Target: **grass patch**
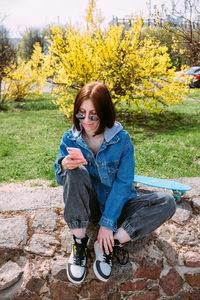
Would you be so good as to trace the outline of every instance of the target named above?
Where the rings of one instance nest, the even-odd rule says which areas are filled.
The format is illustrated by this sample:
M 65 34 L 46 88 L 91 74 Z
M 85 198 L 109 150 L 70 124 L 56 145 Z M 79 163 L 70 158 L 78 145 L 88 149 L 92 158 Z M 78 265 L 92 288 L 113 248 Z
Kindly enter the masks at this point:
M 200 100 L 200 89 L 196 89 L 198 88 L 194 89 L 190 89 L 188 93 L 187 92 L 187 97 L 190 98 Z
M 59 107 L 54 104 L 53 104 L 52 100 L 54 100 L 54 97 L 49 93 L 43 93 L 43 94 L 38 96 L 33 94 L 29 94 L 31 95 L 25 97 L 23 100 L 9 103 L 5 104 L 3 108 L 5 108 L 2 110 L 13 111 L 29 111 L 48 110 L 57 110 L 58 108 Z
M 119 114 L 119 120 L 130 134 L 135 148 L 136 174 L 165 178 L 192 177 L 199 176 L 200 172 L 200 132 L 200 102 L 184 101 L 184 105 L 176 105 L 172 106 L 164 113 L 160 115 L 147 115 L 125 116 Z M 55 186 L 54 173 L 54 162 L 56 158 L 62 135 L 71 127 L 71 121 L 65 119 L 62 113 L 56 109 L 48 109 L 32 110 L 24 109 L 20 110 L 13 107 L 6 111 L 0 112 L 0 182 L 19 181 L 37 178 L 51 180 L 53 186 Z
M 58 149 L 63 133 L 71 127 L 71 123 L 64 120 L 63 114 L 58 111 L 52 110 L 43 110 L 39 111 L 9 112 L 0 112 L 0 128 L 1 132 L 0 143 L 1 144 L 0 151 L 0 181 L 14 181 L 41 178 L 41 179 L 54 180 L 54 168 L 53 164 L 56 158 Z
M 199 102 L 185 101 L 183 105 L 176 105 L 172 106 L 164 113 L 160 115 L 146 115 L 131 117 L 125 121 L 121 118 L 120 120 L 131 136 L 135 149 L 135 160 L 136 164 L 135 173 L 148 176 L 167 178 L 190 177 L 199 176 L 200 172 L 200 117 L 200 106 Z

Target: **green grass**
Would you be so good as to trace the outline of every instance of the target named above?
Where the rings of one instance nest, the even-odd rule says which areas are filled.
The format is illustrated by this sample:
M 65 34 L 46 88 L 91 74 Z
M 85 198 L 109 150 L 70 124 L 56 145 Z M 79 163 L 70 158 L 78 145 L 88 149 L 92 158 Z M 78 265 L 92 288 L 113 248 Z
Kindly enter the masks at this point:
M 151 115 L 124 116 L 121 114 L 118 119 L 130 134 L 135 148 L 136 174 L 167 178 L 190 177 L 200 176 L 200 166 L 197 161 L 200 161 L 200 102 L 186 101 L 181 105 L 171 106 L 166 112 L 159 116 Z M 71 121 L 64 118 L 63 114 L 56 109 L 47 109 L 33 110 L 23 109 L 13 106 L 6 111 L 0 112 L 0 182 L 19 181 L 38 178 L 50 180 L 55 186 L 54 173 L 54 162 L 56 158 L 62 135 L 66 131 L 71 127 Z
M 189 98 L 196 99 L 200 101 L 200 89 L 190 89 L 187 95 Z
M 5 110 L 14 111 L 28 111 L 37 110 L 53 110 L 57 109 L 57 106 L 53 104 L 52 100 L 54 99 L 51 95 L 50 93 L 43 93 L 43 94 L 39 96 L 33 95 L 35 94 L 25 97 L 25 99 L 19 102 L 14 102 L 10 103 L 5 106 Z
M 1 132 L 0 141 L 1 146 L 0 149 L 0 181 L 21 180 L 41 178 L 52 180 L 54 177 L 54 171 L 53 164 L 56 158 L 58 149 L 63 133 L 71 127 L 70 122 L 65 123 L 63 114 L 56 110 L 42 110 L 40 111 L 10 112 L 0 112 L 0 128 Z
M 197 163 L 200 162 L 200 102 L 185 101 L 183 105 L 178 105 L 170 107 L 166 112 L 161 115 L 157 116 L 136 117 L 135 119 L 123 122 L 124 125 L 130 133 L 135 147 L 135 156 L 136 166 L 135 173 L 149 176 L 167 178 L 190 177 L 200 176 L 200 165 Z

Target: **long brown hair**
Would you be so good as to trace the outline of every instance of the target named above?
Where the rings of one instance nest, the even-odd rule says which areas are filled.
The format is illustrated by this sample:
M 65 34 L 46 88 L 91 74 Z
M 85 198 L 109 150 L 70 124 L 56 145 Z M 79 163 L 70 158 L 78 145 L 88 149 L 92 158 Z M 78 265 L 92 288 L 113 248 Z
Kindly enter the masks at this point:
M 95 135 L 102 133 L 103 133 L 106 127 L 110 128 L 113 127 L 116 117 L 116 112 L 114 104 L 112 101 L 111 96 L 107 87 L 105 84 L 98 82 L 90 82 L 81 88 L 76 97 L 74 104 L 73 119 L 73 123 L 76 129 L 80 131 L 80 125 L 79 121 L 76 116 L 76 115 L 79 111 L 80 107 L 83 102 L 84 101 L 90 99 L 92 102 L 94 106 L 95 110 L 100 122 L 97 130 L 95 133 Z

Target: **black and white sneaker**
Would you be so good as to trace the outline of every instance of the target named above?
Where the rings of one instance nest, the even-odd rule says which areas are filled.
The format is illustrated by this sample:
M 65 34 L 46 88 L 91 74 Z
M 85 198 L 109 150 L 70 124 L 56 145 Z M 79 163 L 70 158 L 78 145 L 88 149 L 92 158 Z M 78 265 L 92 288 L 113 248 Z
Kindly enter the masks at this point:
M 72 251 L 67 264 L 67 275 L 70 282 L 77 284 L 81 284 L 83 281 L 85 277 L 86 273 L 87 251 L 88 249 L 89 239 L 87 235 L 84 238 L 80 239 L 76 238 L 73 234 L 73 244 Z M 77 242 L 77 241 L 77 240 L 81 242 Z
M 112 265 L 112 259 L 114 255 L 116 257 L 118 262 L 122 265 L 124 265 L 128 263 L 129 259 L 128 251 L 122 248 L 122 244 L 120 244 L 118 240 L 115 239 L 114 242 L 113 252 L 108 255 L 104 252 L 101 253 L 98 241 L 95 242 L 94 247 L 96 258 L 96 259 L 93 265 L 93 269 L 96 276 L 99 280 L 106 281 L 110 278 Z
M 112 265 L 112 257 L 113 253 L 111 253 L 108 255 L 103 251 L 104 252 L 100 252 L 100 249 L 98 241 L 96 241 L 94 245 L 94 249 L 96 257 L 96 259 L 93 265 L 93 269 L 95 274 L 98 279 L 106 282 L 110 277 Z

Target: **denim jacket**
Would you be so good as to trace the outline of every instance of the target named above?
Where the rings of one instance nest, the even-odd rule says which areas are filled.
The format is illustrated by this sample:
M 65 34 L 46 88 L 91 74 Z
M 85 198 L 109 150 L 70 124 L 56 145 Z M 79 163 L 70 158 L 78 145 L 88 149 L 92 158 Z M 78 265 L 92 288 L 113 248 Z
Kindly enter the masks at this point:
M 91 149 L 86 144 L 82 138 L 81 131 L 77 131 L 74 127 L 64 134 L 61 143 L 59 151 L 55 164 L 55 176 L 58 183 L 59 184 L 63 185 L 64 177 L 66 174 L 67 170 L 62 173 L 61 168 L 61 161 L 68 153 L 66 149 L 68 147 L 75 147 L 80 148 L 84 156 L 88 163 L 85 167 L 88 171 L 90 175 L 92 183 L 96 192 L 102 214 L 99 224 L 108 228 L 114 231 L 117 231 L 117 220 L 121 213 L 123 207 L 127 201 L 135 197 L 138 194 L 133 186 L 134 172 L 134 149 L 130 139 L 129 134 L 125 131 L 120 123 L 116 122 L 112 128 L 106 128 L 104 135 L 104 139 L 96 157 L 94 155 Z

